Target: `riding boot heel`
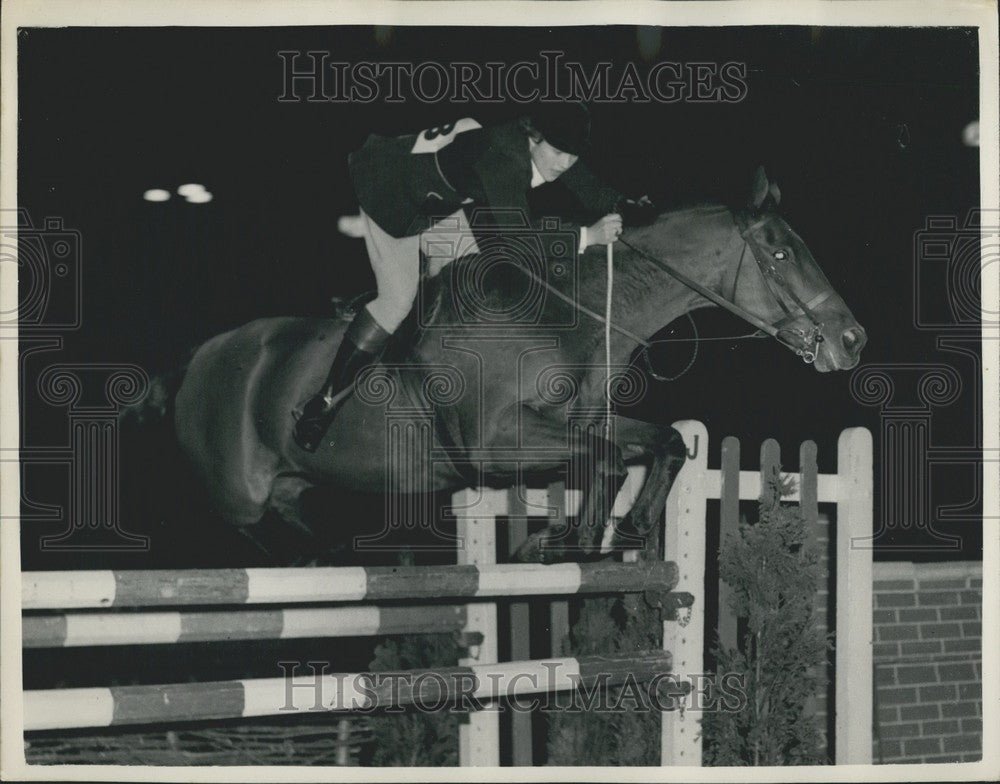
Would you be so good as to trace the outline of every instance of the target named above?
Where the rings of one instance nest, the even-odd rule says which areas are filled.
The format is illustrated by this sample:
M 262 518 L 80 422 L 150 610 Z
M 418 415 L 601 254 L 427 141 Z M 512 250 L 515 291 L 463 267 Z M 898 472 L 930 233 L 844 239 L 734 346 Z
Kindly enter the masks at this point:
M 356 376 L 360 371 L 378 360 L 391 334 L 382 328 L 366 309 L 362 309 L 355 317 L 345 333 L 334 359 L 324 385 L 303 407 L 294 429 L 293 438 L 302 449 L 311 452 L 315 451 L 340 407 L 349 395 Z

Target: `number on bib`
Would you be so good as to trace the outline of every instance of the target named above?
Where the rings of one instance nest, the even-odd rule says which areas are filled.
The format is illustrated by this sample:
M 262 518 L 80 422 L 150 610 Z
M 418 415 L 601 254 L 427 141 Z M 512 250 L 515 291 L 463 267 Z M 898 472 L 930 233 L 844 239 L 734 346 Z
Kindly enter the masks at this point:
M 419 133 L 411 150 L 411 154 L 419 154 L 435 152 L 445 147 L 453 141 L 458 134 L 471 130 L 481 128 L 480 124 L 472 118 L 462 118 L 455 122 L 431 128 Z

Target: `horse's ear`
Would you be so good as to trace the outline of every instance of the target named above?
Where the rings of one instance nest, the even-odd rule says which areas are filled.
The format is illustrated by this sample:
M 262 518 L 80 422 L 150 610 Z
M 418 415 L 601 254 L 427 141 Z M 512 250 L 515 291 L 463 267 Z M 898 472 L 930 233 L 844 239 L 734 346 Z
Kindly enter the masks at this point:
M 754 210 L 758 210 L 761 206 L 769 193 L 770 184 L 763 166 L 759 166 L 755 171 L 752 182 L 750 192 L 749 206 Z
M 771 182 L 769 186 L 768 191 L 770 195 L 773 199 L 775 205 L 780 204 L 781 194 L 780 190 L 776 182 Z

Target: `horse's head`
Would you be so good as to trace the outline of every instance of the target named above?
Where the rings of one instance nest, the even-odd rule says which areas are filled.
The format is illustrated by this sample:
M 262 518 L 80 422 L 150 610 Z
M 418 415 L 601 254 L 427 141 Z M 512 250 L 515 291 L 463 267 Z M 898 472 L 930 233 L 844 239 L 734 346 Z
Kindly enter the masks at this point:
M 746 207 L 734 213 L 738 229 L 745 243 L 739 262 L 722 280 L 722 293 L 734 304 L 772 327 L 776 338 L 815 366 L 819 372 L 850 369 L 857 365 L 867 337 L 840 295 L 834 290 L 804 243 L 775 210 L 781 198 L 776 183 L 769 182 L 762 166 L 756 172 Z

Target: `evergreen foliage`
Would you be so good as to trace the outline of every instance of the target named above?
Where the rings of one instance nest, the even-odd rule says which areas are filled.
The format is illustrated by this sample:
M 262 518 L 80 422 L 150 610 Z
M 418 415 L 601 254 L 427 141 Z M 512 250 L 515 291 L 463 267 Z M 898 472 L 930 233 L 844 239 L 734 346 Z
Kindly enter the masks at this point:
M 760 501 L 760 519 L 754 526 L 742 522 L 735 537 L 721 543 L 720 577 L 732 587 L 732 611 L 743 620 L 740 650 L 715 648 L 717 667 L 714 683 L 714 696 L 733 695 L 734 688 L 725 686 L 735 674 L 743 683 L 739 709 L 723 706 L 704 714 L 702 725 L 706 765 L 752 766 L 825 764 L 823 738 L 816 719 L 808 715 L 807 703 L 820 689 L 827 642 L 815 625 L 814 607 L 819 571 L 817 554 L 805 546 L 804 521 L 797 505 L 782 504 L 781 497 L 786 491 L 776 471 L 767 480 Z
M 371 716 L 371 725 L 374 735 L 362 758 L 362 764 L 376 766 L 458 766 L 458 727 L 463 718 L 461 714 L 445 707 L 439 710 L 422 711 L 412 706 L 400 712 L 376 713 Z M 373 673 L 455 667 L 459 659 L 467 655 L 456 634 L 423 634 L 386 638 L 377 646 L 370 668 Z M 407 550 L 400 557 L 400 565 L 412 566 L 414 562 L 413 554 Z
M 584 710 L 588 703 L 581 694 L 569 693 L 560 704 L 572 700 L 568 709 L 549 712 L 548 765 L 641 766 L 660 765 L 660 714 L 645 695 L 645 688 L 628 684 L 603 689 L 594 703 L 599 709 Z M 659 648 L 662 643 L 660 613 L 648 605 L 641 596 L 583 599 L 578 619 L 571 629 L 568 648 L 575 656 L 636 652 Z
M 463 717 L 447 707 L 432 711 L 423 711 L 410 707 L 404 711 L 372 714 L 371 722 L 374 738 L 363 764 L 376 766 L 458 766 L 458 726 Z M 455 635 L 427 634 L 388 638 L 376 647 L 371 667 L 372 672 L 396 672 L 415 669 L 451 668 L 464 653 L 460 648 Z

